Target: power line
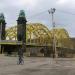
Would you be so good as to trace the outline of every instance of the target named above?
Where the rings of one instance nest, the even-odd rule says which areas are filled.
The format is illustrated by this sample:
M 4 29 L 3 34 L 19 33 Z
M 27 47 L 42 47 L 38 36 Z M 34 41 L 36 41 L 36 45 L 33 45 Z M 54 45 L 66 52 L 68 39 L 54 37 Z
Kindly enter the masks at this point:
M 27 18 L 30 19 L 31 19 L 41 15 L 42 14 L 46 12 L 48 12 L 49 9 L 47 9 L 45 10 L 40 12 L 33 15 Z M 65 10 L 56 9 L 57 12 L 63 13 L 75 16 L 75 14 L 70 12 L 64 11 Z
M 33 15 L 27 18 L 29 19 L 37 17 L 37 16 L 42 14 L 48 11 L 49 10 L 46 10 L 42 11 Z
M 57 8 L 57 11 L 63 13 L 75 16 L 75 14 L 73 13 L 62 10 L 58 10 Z

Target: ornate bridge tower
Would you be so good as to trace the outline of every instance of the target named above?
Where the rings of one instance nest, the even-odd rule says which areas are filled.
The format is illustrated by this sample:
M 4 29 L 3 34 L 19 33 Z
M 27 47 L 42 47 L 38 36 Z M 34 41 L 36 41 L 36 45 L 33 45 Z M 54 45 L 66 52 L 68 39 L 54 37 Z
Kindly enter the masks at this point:
M 24 10 L 20 10 L 19 16 L 17 22 L 17 39 L 18 41 L 22 41 L 26 43 L 26 23 L 27 21 L 25 15 Z
M 20 10 L 19 16 L 17 22 L 17 39 L 18 41 L 22 41 L 22 50 L 20 51 L 26 50 L 26 24 L 27 20 L 26 19 L 24 10 Z
M 5 40 L 5 28 L 6 24 L 5 20 L 4 15 L 3 13 L 0 13 L 0 40 Z
M 3 40 L 5 40 L 5 28 L 6 24 L 4 14 L 2 13 L 0 13 L 0 41 Z M 0 45 L 0 53 L 4 52 L 3 51 L 3 47 L 4 46 Z

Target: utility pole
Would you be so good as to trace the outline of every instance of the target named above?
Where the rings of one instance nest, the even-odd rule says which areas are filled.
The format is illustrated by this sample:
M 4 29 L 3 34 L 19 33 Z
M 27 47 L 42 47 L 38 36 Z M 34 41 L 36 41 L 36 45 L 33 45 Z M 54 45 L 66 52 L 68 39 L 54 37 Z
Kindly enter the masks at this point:
M 53 43 L 52 41 L 53 47 L 53 59 L 54 57 L 57 58 L 57 55 L 56 44 L 55 31 L 55 25 L 54 18 L 54 14 L 56 9 L 54 8 L 50 8 L 52 9 L 48 10 L 49 14 L 53 15 L 52 16 L 52 30 L 53 28 L 52 35 L 52 39 Z

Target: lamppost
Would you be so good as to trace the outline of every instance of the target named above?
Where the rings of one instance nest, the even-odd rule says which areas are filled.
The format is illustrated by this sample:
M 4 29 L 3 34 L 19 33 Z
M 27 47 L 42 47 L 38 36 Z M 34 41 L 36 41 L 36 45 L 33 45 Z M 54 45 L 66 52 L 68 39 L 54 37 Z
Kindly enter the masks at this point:
M 52 29 L 53 29 L 52 33 L 53 43 L 52 41 L 53 45 L 53 51 L 54 55 L 53 53 L 53 59 L 55 57 L 56 59 L 57 55 L 56 44 L 55 31 L 55 25 L 54 18 L 54 14 L 56 9 L 54 8 L 50 8 L 52 9 L 48 10 L 49 14 L 53 15 L 52 16 Z

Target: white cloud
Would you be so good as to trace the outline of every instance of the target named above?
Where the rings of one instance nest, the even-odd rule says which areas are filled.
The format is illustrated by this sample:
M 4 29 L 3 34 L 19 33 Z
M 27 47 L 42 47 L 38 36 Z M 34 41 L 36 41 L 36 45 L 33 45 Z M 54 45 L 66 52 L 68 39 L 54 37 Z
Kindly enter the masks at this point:
M 37 0 L 14 0 L 14 1 L 13 5 L 16 6 L 24 6 L 31 7 L 35 7 L 37 3 Z
M 35 9 L 38 3 L 38 0 L 0 0 L 0 8 L 1 10 L 4 9 L 12 8 L 10 9 L 15 8 L 13 9 L 17 8 L 22 9 L 20 8 L 27 9 Z
M 58 0 L 57 3 L 57 4 L 61 4 L 59 5 L 67 3 L 68 0 Z
M 65 8 L 74 8 L 75 6 L 75 0 L 58 0 L 56 4 L 57 4 L 57 6 Z

